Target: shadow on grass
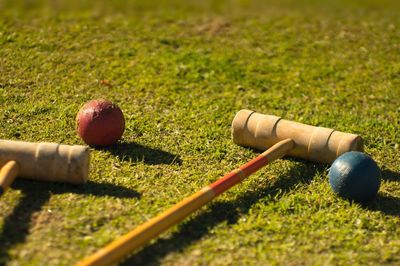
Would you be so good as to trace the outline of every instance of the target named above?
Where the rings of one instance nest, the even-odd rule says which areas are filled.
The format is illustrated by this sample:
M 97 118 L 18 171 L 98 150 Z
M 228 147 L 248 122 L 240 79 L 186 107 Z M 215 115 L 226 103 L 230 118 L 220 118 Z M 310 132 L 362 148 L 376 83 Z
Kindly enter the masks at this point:
M 386 195 L 378 194 L 375 200 L 374 201 L 369 203 L 364 206 L 363 207 L 367 209 L 375 211 L 379 211 L 385 214 L 385 215 L 389 215 L 399 217 L 400 215 L 400 199 L 396 197 Z
M 391 181 L 395 181 L 400 182 L 400 173 L 395 172 L 387 169 L 386 169 L 382 171 L 382 180 Z
M 307 164 L 300 164 L 292 168 L 286 173 L 278 178 L 274 184 L 270 185 L 265 185 L 260 189 L 239 195 L 236 199 L 224 202 L 216 200 L 215 202 L 210 204 L 209 208 L 205 211 L 200 211 L 200 214 L 179 225 L 178 231 L 174 233 L 167 239 L 163 238 L 159 239 L 152 244 L 146 247 L 122 263 L 121 265 L 159 265 L 160 261 L 168 254 L 175 251 L 181 251 L 188 245 L 199 240 L 205 235 L 214 227 L 220 223 L 226 221 L 231 224 L 236 223 L 240 216 L 248 212 L 252 206 L 265 196 L 269 195 L 273 198 L 280 193 L 290 191 L 297 183 L 309 183 L 316 172 L 322 170 L 324 166 L 318 166 Z
M 153 165 L 162 164 L 176 164 L 181 165 L 182 163 L 181 159 L 178 156 L 165 151 L 148 147 L 135 143 L 120 143 L 107 147 L 97 148 L 100 150 L 107 151 L 111 153 L 112 155 L 117 156 L 121 159 L 127 161 L 142 161 L 147 164 Z
M 2 230 L 0 232 L 0 265 L 5 265 L 9 260 L 8 251 L 11 247 L 24 242 L 28 233 L 32 216 L 35 212 L 40 211 L 43 205 L 50 199 L 51 195 L 66 193 L 71 193 L 100 196 L 109 196 L 119 198 L 140 198 L 140 195 L 137 191 L 128 189 L 123 187 L 111 184 L 89 182 L 84 185 L 73 185 L 69 184 L 41 182 L 30 180 L 25 180 L 21 179 L 16 181 L 12 186 L 14 189 L 18 189 L 22 191 L 22 196 L 17 205 L 9 216 L 5 218 Z
M 383 195 L 379 192 L 377 196 L 372 202 L 368 203 L 362 207 L 375 211 L 379 211 L 385 214 L 386 215 L 390 215 L 398 217 L 400 216 L 400 198 L 395 197 L 388 195 Z M 400 182 L 400 174 L 396 172 L 387 169 L 382 171 L 382 180 L 398 182 Z

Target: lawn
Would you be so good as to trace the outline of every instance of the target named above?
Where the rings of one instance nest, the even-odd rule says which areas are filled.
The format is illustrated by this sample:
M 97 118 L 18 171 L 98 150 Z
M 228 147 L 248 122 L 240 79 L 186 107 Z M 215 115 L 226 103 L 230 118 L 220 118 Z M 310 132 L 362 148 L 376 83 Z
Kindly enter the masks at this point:
M 126 265 L 400 265 L 400 165 L 400 18 L 395 1 L 247 1 L 243 0 L 207 1 L 12 1 L 0 0 L 0 138 L 5 139 L 83 144 L 75 132 L 75 116 L 84 102 L 96 98 L 107 98 L 119 105 L 125 114 L 126 130 L 120 143 L 104 149 L 91 148 L 90 181 L 82 186 L 18 179 L 0 200 L 0 265 L 71 265 L 256 156 L 259 152 L 233 144 L 231 137 L 231 121 L 238 110 L 245 108 L 312 125 L 328 127 L 361 135 L 365 142 L 365 151 L 374 158 L 382 171 L 382 183 L 377 199 L 363 205 L 338 198 L 330 189 L 327 174 L 329 166 L 292 158 L 281 159 L 266 167 L 212 202 L 126 260 Z

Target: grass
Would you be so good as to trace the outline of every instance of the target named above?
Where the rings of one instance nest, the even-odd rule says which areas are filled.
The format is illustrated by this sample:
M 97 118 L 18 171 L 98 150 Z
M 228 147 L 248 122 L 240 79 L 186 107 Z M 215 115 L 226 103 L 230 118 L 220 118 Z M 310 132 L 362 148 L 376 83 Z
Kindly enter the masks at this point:
M 84 144 L 75 133 L 75 115 L 85 101 L 99 97 L 111 99 L 123 109 L 126 121 L 126 129 L 121 143 L 106 149 L 92 149 L 90 182 L 84 186 L 17 180 L 0 201 L 0 265 L 71 265 L 255 156 L 255 151 L 234 145 L 230 135 L 230 124 L 237 110 L 247 108 L 301 122 L 360 134 L 365 138 L 366 150 L 382 169 L 383 179 L 378 198 L 366 205 L 352 203 L 334 196 L 326 179 L 329 166 L 286 158 L 268 166 L 164 234 L 127 260 L 124 264 L 163 265 L 384 265 L 398 265 L 400 261 L 400 169 L 399 165 L 400 113 L 400 22 L 395 1 L 355 1 L 200 1 L 134 1 L 127 3 L 123 1 L 51 1 L 0 1 L 0 139 L 60 142 L 68 144 Z

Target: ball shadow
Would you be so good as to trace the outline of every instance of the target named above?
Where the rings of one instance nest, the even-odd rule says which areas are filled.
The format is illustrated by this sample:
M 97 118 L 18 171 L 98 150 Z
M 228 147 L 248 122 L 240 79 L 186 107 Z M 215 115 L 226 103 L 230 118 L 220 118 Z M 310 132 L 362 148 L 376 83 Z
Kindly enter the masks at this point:
M 107 147 L 102 147 L 97 149 L 108 152 L 115 156 L 119 157 L 121 160 L 135 162 L 142 161 L 146 164 L 154 165 L 163 164 L 176 164 L 181 165 L 182 161 L 179 156 L 159 149 L 152 148 L 135 143 L 129 143 L 123 142 Z
M 363 205 L 364 208 L 375 211 L 379 211 L 385 214 L 385 215 L 389 215 L 393 216 L 400 217 L 400 198 L 389 195 L 386 195 L 382 193 L 378 193 L 377 197 L 372 201 Z M 382 170 L 382 180 L 394 182 L 400 182 L 400 174 L 396 172 L 386 169 Z
M 400 173 L 398 173 L 388 169 L 385 169 L 381 171 L 382 175 L 382 180 L 391 181 L 400 182 Z
M 369 210 L 382 212 L 383 214 L 393 216 L 400 217 L 400 198 L 387 195 L 378 194 L 376 198 L 372 201 L 362 206 L 365 208 Z

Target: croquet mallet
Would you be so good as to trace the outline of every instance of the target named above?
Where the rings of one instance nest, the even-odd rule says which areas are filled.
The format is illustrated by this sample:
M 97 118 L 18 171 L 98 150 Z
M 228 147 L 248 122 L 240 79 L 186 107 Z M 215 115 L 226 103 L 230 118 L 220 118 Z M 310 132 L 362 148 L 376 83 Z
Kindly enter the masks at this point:
M 77 184 L 81 184 L 87 181 L 88 176 L 90 152 L 88 147 L 79 145 L 65 145 L 53 143 L 36 143 L 19 141 L 5 140 L 0 140 L 0 197 L 5 191 L 17 176 L 24 178 L 54 182 L 63 182 Z
M 100 265 L 113 265 L 135 250 L 141 247 L 167 229 L 176 224 L 195 211 L 222 193 L 243 180 L 248 176 L 267 164 L 286 155 L 323 163 L 332 163 L 339 155 L 352 150 L 363 151 L 363 140 L 357 135 L 345 133 L 326 128 L 306 125 L 282 119 L 275 116 L 264 115 L 248 110 L 241 110 L 236 115 L 232 124 L 233 141 L 237 144 L 262 150 L 268 149 L 252 160 L 235 170 L 229 173 L 210 185 L 205 187 L 164 212 L 146 222 L 135 229 L 106 246 L 77 264 L 77 266 Z

